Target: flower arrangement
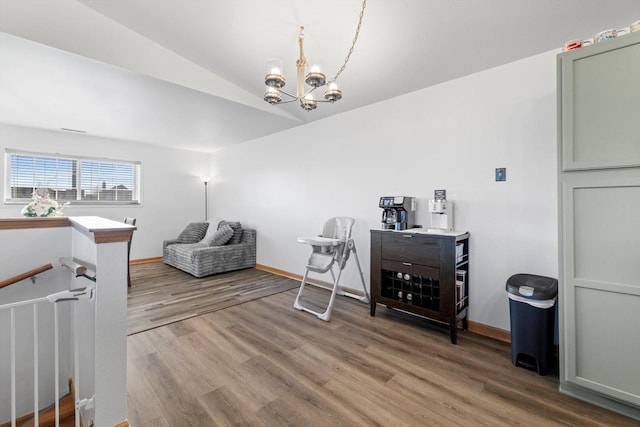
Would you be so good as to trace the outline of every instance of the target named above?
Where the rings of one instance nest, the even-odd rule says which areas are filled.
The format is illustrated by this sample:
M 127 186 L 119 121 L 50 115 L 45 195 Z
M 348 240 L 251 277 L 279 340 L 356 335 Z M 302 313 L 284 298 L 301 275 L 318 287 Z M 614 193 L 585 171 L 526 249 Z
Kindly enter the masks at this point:
M 56 201 L 50 198 L 48 189 L 44 188 L 39 188 L 34 190 L 32 195 L 33 201 L 23 208 L 21 213 L 27 217 L 41 217 L 62 216 L 63 210 L 70 202 L 61 205 Z

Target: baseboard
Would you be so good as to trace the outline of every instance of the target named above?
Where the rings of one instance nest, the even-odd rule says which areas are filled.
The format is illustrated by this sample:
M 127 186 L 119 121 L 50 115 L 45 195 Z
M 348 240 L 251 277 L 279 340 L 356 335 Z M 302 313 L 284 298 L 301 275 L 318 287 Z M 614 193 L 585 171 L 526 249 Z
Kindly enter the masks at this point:
M 146 258 L 136 259 L 130 260 L 130 265 L 134 265 L 145 264 L 149 263 L 160 262 L 162 261 L 162 257 L 152 257 L 150 258 Z
M 510 331 L 471 321 L 468 321 L 468 330 L 473 333 L 500 341 L 510 343 L 511 341 Z M 302 276 L 297 274 L 260 264 L 256 264 L 256 269 L 292 279 L 302 281 Z M 308 283 L 323 288 L 332 289 L 332 284 L 314 279 L 315 280 L 308 280 Z
M 267 272 L 284 277 L 299 281 L 301 281 L 303 276 L 278 269 L 260 264 L 256 264 L 255 269 Z M 307 279 L 308 284 L 323 288 L 325 289 L 332 290 L 332 284 L 322 281 L 315 279 Z
M 255 268 L 258 270 L 267 272 L 284 277 L 296 280 L 301 280 L 303 276 L 295 274 L 282 270 L 267 266 L 260 264 L 256 264 Z
M 503 342 L 510 343 L 511 341 L 511 336 L 510 331 L 471 321 L 468 321 L 468 330 L 473 333 L 495 339 Z

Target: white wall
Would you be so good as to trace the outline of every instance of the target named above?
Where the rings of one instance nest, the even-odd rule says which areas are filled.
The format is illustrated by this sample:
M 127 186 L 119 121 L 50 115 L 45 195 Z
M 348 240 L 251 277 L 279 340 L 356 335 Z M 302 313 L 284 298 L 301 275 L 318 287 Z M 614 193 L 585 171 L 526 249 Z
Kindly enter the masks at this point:
M 436 189 L 446 189 L 448 198 L 455 203 L 455 227 L 471 232 L 470 320 L 509 330 L 508 304 L 504 286 L 509 275 L 523 272 L 557 277 L 555 51 L 543 54 L 399 97 L 217 152 L 212 157 L 211 207 L 214 216 L 237 220 L 258 229 L 258 263 L 298 274 L 303 273 L 310 249 L 296 242 L 296 236 L 317 234 L 328 217 L 342 215 L 356 217 L 355 236 L 365 274 L 369 277 L 369 230 L 379 228 L 381 211 L 377 206 L 379 196 L 404 195 L 418 197 L 417 223 L 427 226 L 429 222 L 426 203 Z M 355 269 L 351 266 L 343 282 L 354 289 L 358 286 Z M 495 167 L 507 167 L 507 182 L 494 182 Z M 345 88 L 345 96 L 359 96 Z
M 70 216 L 93 215 L 120 221 L 126 216 L 137 218 L 137 230 L 133 236 L 131 258 L 136 259 L 162 256 L 162 240 L 173 238 L 190 222 L 204 220 L 204 187 L 200 177 L 209 174 L 209 154 L 166 148 L 144 144 L 54 131 L 48 131 L 12 126 L 0 125 L 0 152 L 4 155 L 4 148 L 22 149 L 28 151 L 138 161 L 142 161 L 142 204 L 123 206 L 71 206 L 65 209 L 64 214 Z M 0 204 L 0 217 L 19 217 L 22 205 Z M 3 160 L 0 164 L 0 188 L 4 188 L 4 182 L 6 178 L 5 164 Z

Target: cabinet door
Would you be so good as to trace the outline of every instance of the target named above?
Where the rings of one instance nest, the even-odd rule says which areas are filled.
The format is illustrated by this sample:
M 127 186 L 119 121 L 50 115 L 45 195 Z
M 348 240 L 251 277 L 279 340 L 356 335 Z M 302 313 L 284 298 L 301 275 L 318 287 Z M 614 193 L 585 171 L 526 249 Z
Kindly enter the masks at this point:
M 636 166 L 640 166 L 640 77 L 640 33 L 634 33 L 629 35 L 559 55 L 559 73 L 560 119 L 563 124 L 560 136 L 562 143 L 562 167 L 563 171 L 587 169 L 614 168 Z
M 640 171 L 635 169 L 622 171 L 578 172 L 562 175 L 562 224 L 563 281 L 561 313 L 561 325 L 564 338 L 563 371 L 561 379 L 635 405 L 640 405 L 640 365 L 637 358 L 640 353 L 640 236 Z

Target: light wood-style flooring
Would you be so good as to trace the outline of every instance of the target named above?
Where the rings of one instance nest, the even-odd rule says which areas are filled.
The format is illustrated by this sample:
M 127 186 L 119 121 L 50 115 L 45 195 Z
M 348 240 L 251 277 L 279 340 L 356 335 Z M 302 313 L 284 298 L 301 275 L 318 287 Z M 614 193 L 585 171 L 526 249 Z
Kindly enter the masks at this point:
M 298 283 L 291 279 L 284 279 L 275 275 L 254 269 L 247 269 L 200 278 L 196 278 L 185 272 L 159 262 L 135 265 L 131 270 L 132 283 L 136 284 L 128 289 L 128 331 L 129 335 L 242 303 L 269 295 L 298 287 Z
M 460 332 L 457 346 L 450 343 L 448 334 L 430 328 L 427 322 L 381 307 L 372 319 L 368 306 L 344 297 L 337 297 L 331 322 L 326 323 L 307 313 L 296 311 L 292 306 L 297 290 L 293 289 L 140 333 L 128 337 L 128 419 L 133 427 L 160 426 L 506 426 L 638 426 L 637 422 L 559 393 L 557 376 L 539 377 L 535 372 L 511 366 L 509 345 L 466 332 Z M 319 303 L 328 297 L 327 291 L 309 287 L 309 302 Z

